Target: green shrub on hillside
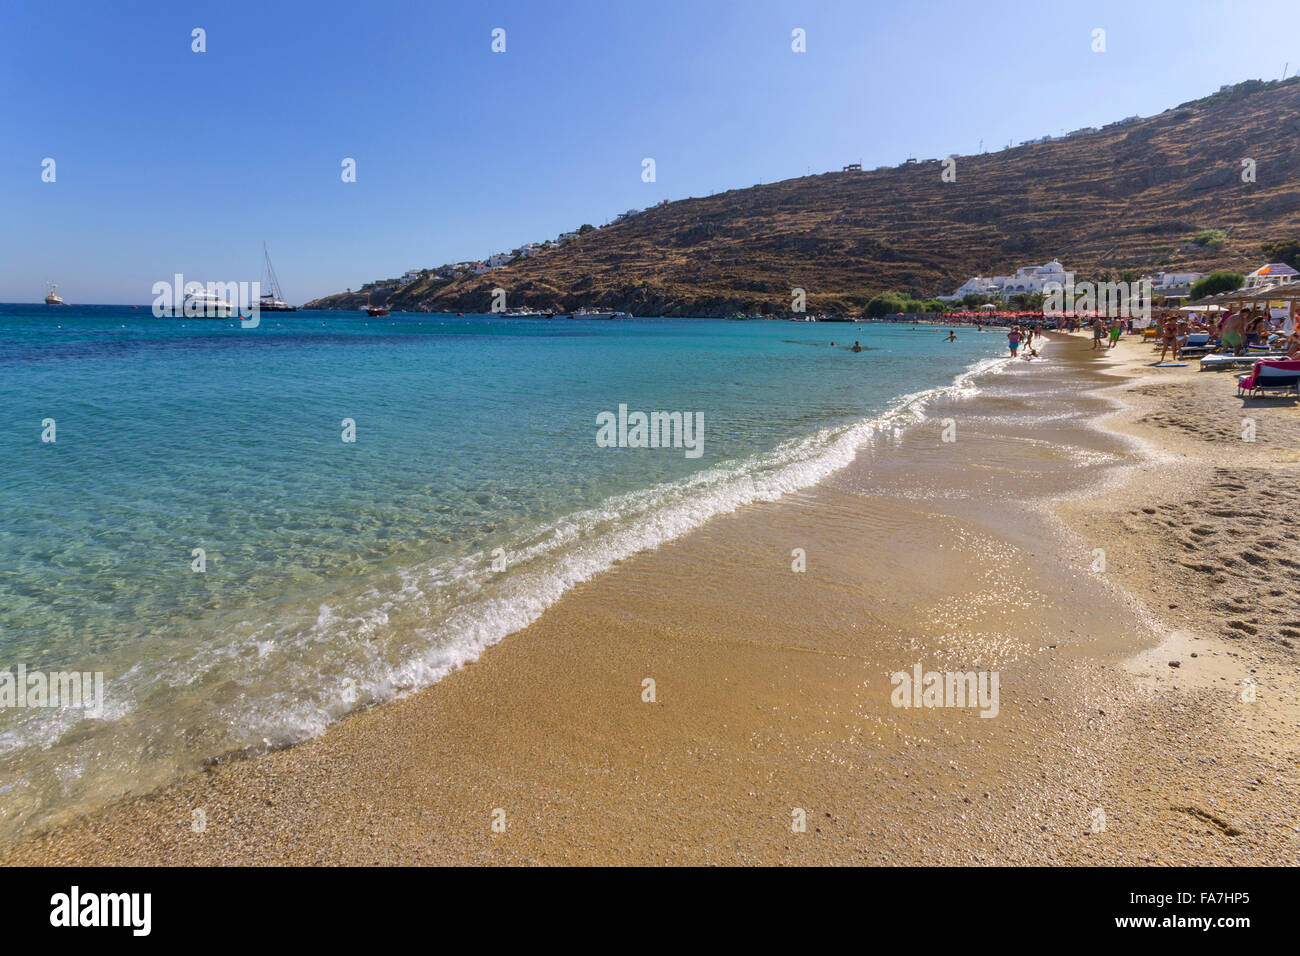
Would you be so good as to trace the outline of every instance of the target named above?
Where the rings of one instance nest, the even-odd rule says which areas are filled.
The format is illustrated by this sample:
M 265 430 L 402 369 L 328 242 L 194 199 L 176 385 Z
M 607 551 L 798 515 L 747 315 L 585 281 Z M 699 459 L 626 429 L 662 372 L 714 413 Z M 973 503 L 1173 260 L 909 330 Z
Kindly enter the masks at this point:
M 1294 268 L 1300 269 L 1300 239 L 1293 239 L 1267 243 L 1262 248 L 1262 252 L 1269 262 L 1284 263 Z
M 1192 301 L 1222 292 L 1234 291 L 1241 288 L 1244 283 L 1244 275 L 1236 273 L 1215 272 L 1195 282 L 1190 289 L 1190 297 Z

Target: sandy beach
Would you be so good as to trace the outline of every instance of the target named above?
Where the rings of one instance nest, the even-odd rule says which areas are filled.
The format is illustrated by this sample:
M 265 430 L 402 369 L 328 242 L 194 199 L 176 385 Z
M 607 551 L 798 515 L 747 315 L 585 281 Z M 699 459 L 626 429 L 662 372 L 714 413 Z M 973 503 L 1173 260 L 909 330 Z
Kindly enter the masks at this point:
M 3 864 L 1300 864 L 1300 612 L 1295 599 L 1300 583 L 1300 409 L 1293 401 L 1239 401 L 1229 374 L 1149 367 L 1151 348 L 1128 336 L 1112 352 L 1090 353 L 1084 336 L 1056 335 L 1036 362 L 1018 362 L 981 380 L 977 394 L 932 402 L 923 423 L 877 438 L 852 465 L 806 492 L 730 514 L 572 590 L 538 620 L 429 689 L 347 718 L 313 741 L 258 757 L 217 762 L 204 772 L 0 847 Z M 891 673 L 924 671 L 998 672 L 997 715 L 983 718 L 978 708 L 898 708 L 891 701 Z M 1253 419 L 1254 442 L 1242 441 L 1243 418 Z

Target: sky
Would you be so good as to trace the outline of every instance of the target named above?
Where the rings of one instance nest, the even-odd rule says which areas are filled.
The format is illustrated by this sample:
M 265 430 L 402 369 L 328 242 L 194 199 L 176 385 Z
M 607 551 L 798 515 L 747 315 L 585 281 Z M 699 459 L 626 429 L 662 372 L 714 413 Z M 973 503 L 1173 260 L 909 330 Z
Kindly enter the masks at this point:
M 0 302 L 39 302 L 50 279 L 69 303 L 150 303 L 153 283 L 183 272 L 187 281 L 254 281 L 262 275 L 262 241 L 267 242 L 287 300 L 293 304 L 416 268 L 473 260 L 652 204 L 832 170 L 852 161 L 870 167 L 975 152 L 1135 115 L 1150 115 L 1248 78 L 1276 79 L 1300 70 L 1300 25 L 1295 0 L 1112 0 L 1017 2 L 859 2 L 690 0 L 473 2 L 59 2 L 55 0 L 5 0 L 0 6 Z M 355 159 L 356 182 L 342 181 L 342 162 Z M 655 160 L 655 181 L 643 181 L 643 159 Z M 505 30 L 505 52 L 492 51 L 495 29 Z M 791 49 L 795 29 L 804 31 L 806 52 Z M 205 52 L 193 51 L 195 28 L 204 30 Z M 1096 30 L 1104 30 L 1104 52 L 1094 52 Z

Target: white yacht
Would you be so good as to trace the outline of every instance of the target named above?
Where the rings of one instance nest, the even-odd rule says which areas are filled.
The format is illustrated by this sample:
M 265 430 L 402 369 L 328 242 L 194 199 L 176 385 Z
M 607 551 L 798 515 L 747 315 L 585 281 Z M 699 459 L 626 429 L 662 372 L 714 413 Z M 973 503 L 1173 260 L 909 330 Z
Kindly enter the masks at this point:
M 575 319 L 618 319 L 623 320 L 632 318 L 630 313 L 601 308 L 595 309 L 581 308 L 571 313 L 570 318 Z
M 50 306 L 63 305 L 64 301 L 57 293 L 57 285 L 48 282 L 49 288 L 49 292 L 44 300 L 45 304 Z
M 178 317 L 195 318 L 230 318 L 235 312 L 234 306 L 226 300 L 221 298 L 214 292 L 203 290 L 187 293 L 182 307 L 179 311 Z

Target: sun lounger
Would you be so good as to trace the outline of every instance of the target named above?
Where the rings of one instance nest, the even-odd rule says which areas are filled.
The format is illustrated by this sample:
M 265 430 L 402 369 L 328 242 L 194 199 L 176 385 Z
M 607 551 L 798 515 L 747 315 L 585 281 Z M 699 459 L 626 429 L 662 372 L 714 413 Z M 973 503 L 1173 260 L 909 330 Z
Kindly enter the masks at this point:
M 1238 396 L 1258 397 L 1269 391 L 1288 392 L 1300 398 L 1300 361 L 1292 360 L 1276 360 L 1272 361 L 1260 361 L 1255 364 L 1250 374 L 1238 378 Z
M 1187 336 L 1179 349 L 1180 357 L 1193 357 L 1211 352 L 1217 345 L 1210 344 L 1210 337 L 1208 333 L 1192 333 Z
M 1252 354 L 1237 356 L 1226 354 L 1203 355 L 1200 360 L 1200 370 L 1229 368 L 1240 366 L 1250 366 L 1263 360 L 1271 360 L 1275 361 L 1286 359 L 1283 354 L 1264 355 Z

